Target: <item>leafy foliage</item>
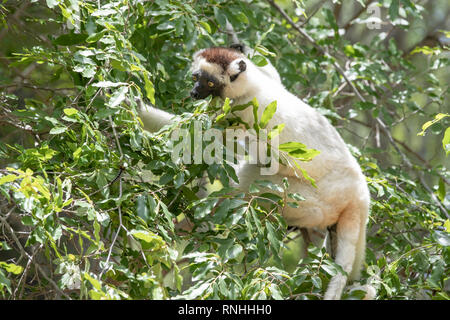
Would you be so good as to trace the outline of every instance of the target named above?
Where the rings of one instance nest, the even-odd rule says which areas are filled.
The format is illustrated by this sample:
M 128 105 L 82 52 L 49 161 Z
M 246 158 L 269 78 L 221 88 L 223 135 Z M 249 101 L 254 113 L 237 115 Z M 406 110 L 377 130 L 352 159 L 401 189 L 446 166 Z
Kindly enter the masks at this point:
M 448 169 L 443 165 L 449 145 L 448 113 L 448 46 L 418 44 L 413 37 L 413 47 L 404 46 L 399 39 L 424 20 L 434 8 L 432 0 L 425 5 L 413 0 L 379 1 L 387 28 L 366 33 L 367 9 L 362 7 L 344 22 L 342 1 L 294 1 L 295 7 L 285 1 L 226 1 L 124 0 L 98 1 L 46 0 L 0 3 L 1 32 L 0 103 L 1 107 L 0 176 L 0 292 L 3 298 L 135 299 L 321 299 L 330 277 L 341 271 L 323 248 L 308 247 L 307 255 L 299 257 L 303 244 L 282 219 L 283 206 L 301 206 L 303 195 L 287 193 L 288 179 L 281 185 L 256 180 L 247 193 L 236 193 L 229 183 L 237 178 L 231 163 L 215 164 L 185 164 L 171 158 L 175 145 L 168 138 L 176 128 L 192 129 L 196 120 L 205 128 L 225 129 L 225 115 L 234 112 L 228 101 L 190 101 L 190 56 L 199 48 L 227 44 L 225 26 L 228 18 L 243 41 L 262 54 L 251 57 L 256 64 L 263 65 L 270 59 L 280 72 L 286 87 L 328 117 L 345 137 L 366 174 L 372 196 L 366 267 L 362 280 L 378 287 L 377 299 L 449 299 L 450 223 L 448 215 Z M 153 134 L 144 131 L 137 112 L 140 100 L 179 115 L 177 123 Z M 318 153 L 297 141 L 281 145 L 280 150 L 302 163 Z M 199 200 L 197 180 L 206 174 L 215 189 L 208 197 Z M 276 101 L 265 108 L 254 130 L 264 129 L 276 110 Z M 439 146 L 438 156 L 419 152 L 422 139 L 426 145 Z M 350 290 L 343 298 L 361 299 L 361 292 Z M 270 129 L 270 139 L 284 130 L 282 125 Z M 295 26 L 279 12 L 281 4 Z M 191 225 L 184 229 L 188 217 Z

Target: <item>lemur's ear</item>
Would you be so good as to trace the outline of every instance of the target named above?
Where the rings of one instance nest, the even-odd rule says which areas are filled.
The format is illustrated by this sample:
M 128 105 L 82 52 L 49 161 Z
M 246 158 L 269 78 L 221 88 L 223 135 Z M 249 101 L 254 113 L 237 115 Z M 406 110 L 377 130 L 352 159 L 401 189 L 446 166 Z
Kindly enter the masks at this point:
M 239 43 L 237 43 L 230 45 L 230 48 L 234 49 L 242 53 L 244 53 L 244 45 Z
M 236 79 L 241 73 L 245 71 L 247 66 L 246 65 L 245 61 L 242 59 L 237 59 L 233 61 L 232 61 L 229 66 L 228 71 L 230 75 L 230 80 L 232 81 L 236 80 Z
M 193 58 L 193 60 L 197 59 L 205 50 L 206 49 L 201 49 L 194 53 Z

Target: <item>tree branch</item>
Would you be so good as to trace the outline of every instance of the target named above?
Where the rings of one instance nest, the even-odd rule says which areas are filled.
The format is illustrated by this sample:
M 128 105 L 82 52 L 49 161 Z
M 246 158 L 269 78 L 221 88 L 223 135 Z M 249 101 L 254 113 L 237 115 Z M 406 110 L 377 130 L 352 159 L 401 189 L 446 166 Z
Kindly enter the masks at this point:
M 343 29 L 347 30 L 352 26 L 352 22 L 356 19 L 360 17 L 373 2 L 375 2 L 376 1 L 371 1 L 366 5 L 361 7 L 357 12 L 343 27 Z
M 313 11 L 306 19 L 305 21 L 301 23 L 301 26 L 303 26 L 307 24 L 310 20 L 323 6 L 327 1 L 328 0 L 321 0 L 320 2 Z
M 352 82 L 348 78 L 345 73 L 345 72 L 336 61 L 336 59 L 332 56 L 331 56 L 326 48 L 323 48 L 315 42 L 313 38 L 306 33 L 302 28 L 295 24 L 291 18 L 287 14 L 287 13 L 272 0 L 267 0 L 268 3 L 279 12 L 296 31 L 320 52 L 333 61 L 333 65 L 335 68 L 344 79 L 361 102 L 366 102 L 366 100 Z M 413 169 L 412 165 L 408 157 L 400 150 L 395 141 L 391 133 L 384 122 L 377 116 L 375 119 L 380 128 L 386 136 L 390 143 L 401 157 L 408 169 Z M 432 191 L 423 178 L 421 171 L 418 175 L 419 180 L 430 194 L 433 200 L 439 207 L 446 216 L 449 217 L 449 215 L 446 209 Z
M 21 87 L 28 88 L 36 90 L 41 90 L 54 92 L 61 91 L 75 91 L 78 89 L 74 88 L 55 88 L 45 87 L 41 87 L 34 85 L 23 83 L 14 83 L 12 84 L 4 85 L 0 85 L 0 89 L 16 88 L 16 87 L 20 88 Z

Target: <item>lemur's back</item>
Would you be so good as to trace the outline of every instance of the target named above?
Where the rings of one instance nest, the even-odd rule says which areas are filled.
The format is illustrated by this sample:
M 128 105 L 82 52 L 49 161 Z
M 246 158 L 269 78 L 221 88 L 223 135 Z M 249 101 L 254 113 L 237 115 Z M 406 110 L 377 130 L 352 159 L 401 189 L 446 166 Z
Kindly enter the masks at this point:
M 311 162 L 303 163 L 305 170 L 310 170 L 312 174 L 319 178 L 328 172 L 327 168 L 331 168 L 335 170 L 340 167 L 344 170 L 354 170 L 356 174 L 361 172 L 359 165 L 351 154 L 347 146 L 337 131 L 323 115 L 290 92 L 279 82 L 270 80 L 262 82 L 258 82 L 258 87 L 254 94 L 260 106 L 259 111 L 259 117 L 261 117 L 263 111 L 266 106 L 273 101 L 277 101 L 277 110 L 268 125 L 269 129 L 284 122 L 285 126 L 279 137 L 279 142 L 284 143 L 292 141 L 300 142 L 311 148 L 319 150 L 321 153 L 315 158 Z M 253 114 L 250 108 L 240 115 L 251 125 L 253 124 Z M 256 78 L 261 79 L 261 75 Z

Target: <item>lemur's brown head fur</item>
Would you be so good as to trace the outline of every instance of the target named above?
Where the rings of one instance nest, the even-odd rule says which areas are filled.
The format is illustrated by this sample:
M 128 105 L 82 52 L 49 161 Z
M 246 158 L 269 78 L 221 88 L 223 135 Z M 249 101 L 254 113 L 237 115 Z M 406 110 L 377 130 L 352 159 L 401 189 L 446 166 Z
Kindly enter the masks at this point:
M 217 47 L 213 47 L 201 51 L 199 54 L 201 57 L 205 58 L 206 61 L 210 63 L 216 64 L 222 67 L 223 70 L 226 70 L 232 61 L 241 57 L 241 53 L 234 49 L 230 48 Z
M 197 51 L 193 57 L 192 74 L 194 83 L 194 87 L 191 92 L 191 96 L 196 99 L 203 99 L 210 95 L 217 96 L 224 96 L 223 92 L 225 87 L 229 87 L 238 77 L 241 73 L 245 71 L 247 66 L 245 60 L 244 62 L 245 57 L 240 51 L 234 48 L 214 47 Z

